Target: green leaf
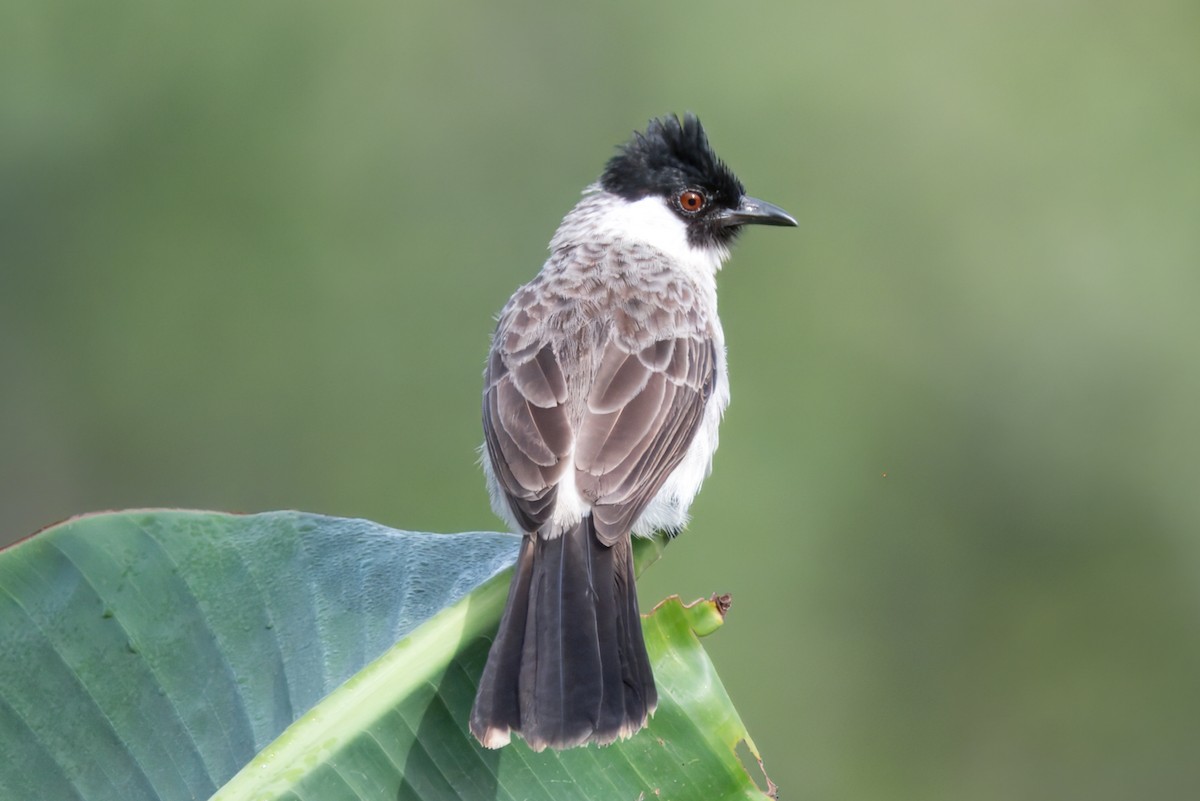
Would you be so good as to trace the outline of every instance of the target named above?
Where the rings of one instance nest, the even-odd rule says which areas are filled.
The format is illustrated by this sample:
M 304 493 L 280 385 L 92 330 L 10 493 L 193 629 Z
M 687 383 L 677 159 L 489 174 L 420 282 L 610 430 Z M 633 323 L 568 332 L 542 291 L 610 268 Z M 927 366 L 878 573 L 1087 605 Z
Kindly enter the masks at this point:
M 610 747 L 535 754 L 519 743 L 497 751 L 482 750 L 466 732 L 465 722 L 492 633 L 503 607 L 509 575 L 496 575 L 515 558 L 518 537 L 502 534 L 429 535 L 394 531 L 372 523 L 287 512 L 242 516 L 200 512 L 152 511 L 97 515 L 71 520 L 0 553 L 0 746 L 0 798 L 155 799 L 218 799 L 656 798 L 762 798 L 734 751 L 743 740 L 756 755 L 695 634 L 719 624 L 721 610 L 715 600 L 688 607 L 671 598 L 645 620 L 646 637 L 662 698 L 650 726 L 632 739 Z M 638 550 L 642 564 L 658 556 L 659 540 Z

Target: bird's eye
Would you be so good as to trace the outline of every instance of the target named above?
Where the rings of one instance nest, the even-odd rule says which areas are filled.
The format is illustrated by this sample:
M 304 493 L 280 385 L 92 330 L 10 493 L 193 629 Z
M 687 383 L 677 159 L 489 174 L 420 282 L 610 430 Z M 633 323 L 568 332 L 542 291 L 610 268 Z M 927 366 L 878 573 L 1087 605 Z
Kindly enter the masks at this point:
M 695 213 L 701 211 L 705 206 L 707 201 L 704 195 L 698 191 L 689 189 L 681 192 L 678 198 L 679 205 L 682 210 L 689 213 Z

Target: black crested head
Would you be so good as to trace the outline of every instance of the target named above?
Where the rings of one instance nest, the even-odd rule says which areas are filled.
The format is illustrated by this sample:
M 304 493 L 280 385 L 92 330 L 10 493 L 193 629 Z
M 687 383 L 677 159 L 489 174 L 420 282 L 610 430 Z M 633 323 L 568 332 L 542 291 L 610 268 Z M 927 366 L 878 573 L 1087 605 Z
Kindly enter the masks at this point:
M 688 243 L 695 247 L 726 248 L 746 224 L 795 225 L 795 221 L 780 208 L 745 195 L 743 184 L 712 150 L 700 121 L 690 113 L 681 120 L 674 115 L 650 120 L 644 133 L 638 131 L 607 164 L 600 180 L 601 188 L 633 203 L 648 197 L 660 197 L 686 225 Z
M 681 121 L 673 115 L 651 120 L 643 133 L 635 132 L 633 136 L 607 164 L 600 182 L 603 188 L 628 200 L 636 200 L 653 195 L 668 197 L 685 188 L 705 189 L 709 194 L 711 203 L 735 207 L 744 193 L 744 188 L 736 176 L 714 153 L 699 119 L 689 112 Z

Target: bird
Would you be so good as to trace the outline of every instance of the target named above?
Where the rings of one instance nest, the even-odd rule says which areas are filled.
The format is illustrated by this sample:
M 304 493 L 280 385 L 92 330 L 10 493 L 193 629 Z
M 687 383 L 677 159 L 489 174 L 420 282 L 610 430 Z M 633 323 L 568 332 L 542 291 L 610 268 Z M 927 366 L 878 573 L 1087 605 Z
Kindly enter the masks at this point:
M 719 424 L 730 397 L 724 337 L 717 311 L 716 276 L 739 233 L 748 225 L 796 226 L 796 220 L 776 205 L 748 196 L 741 181 L 715 154 L 698 117 L 689 113 L 654 118 L 622 144 L 558 227 L 549 244 L 550 255 L 535 278 L 515 292 L 499 314 L 484 372 L 482 462 L 493 509 L 522 538 L 504 612 L 481 676 L 469 721 L 470 731 L 485 748 L 500 748 L 518 733 L 534 751 L 611 743 L 640 731 L 657 706 L 657 691 L 643 637 L 633 569 L 631 535 L 677 534 L 688 521 L 687 509 L 710 471 Z

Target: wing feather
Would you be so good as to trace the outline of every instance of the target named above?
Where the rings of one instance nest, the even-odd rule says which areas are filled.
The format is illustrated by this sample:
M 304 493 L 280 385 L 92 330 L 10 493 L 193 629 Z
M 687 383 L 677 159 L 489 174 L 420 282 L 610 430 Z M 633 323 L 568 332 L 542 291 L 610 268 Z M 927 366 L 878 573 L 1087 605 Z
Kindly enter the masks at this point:
M 647 381 L 655 372 L 648 368 L 633 354 L 611 347 L 607 351 L 598 371 L 588 397 L 588 409 L 594 413 L 603 414 L 620 410 L 636 397 L 646 386 Z
M 570 452 L 574 439 L 567 413 L 566 401 L 566 381 L 549 343 L 535 350 L 524 344 L 516 356 L 494 346 L 486 371 L 483 416 L 485 442 L 494 473 L 518 522 L 527 532 L 539 529 L 551 516 L 556 496 L 556 485 L 566 467 L 564 459 Z
M 546 309 L 553 307 L 556 314 L 578 314 L 549 303 L 548 294 L 522 290 L 501 317 L 486 370 L 483 412 L 486 445 L 495 477 L 519 523 L 527 531 L 538 531 L 552 516 L 559 482 L 567 468 L 574 470 L 575 488 L 592 507 L 597 536 L 608 545 L 623 537 L 683 459 L 700 426 L 715 381 L 716 345 L 707 324 L 686 313 L 658 322 L 658 303 L 635 304 L 638 320 L 618 314 L 611 324 L 570 317 L 547 323 Z
M 601 365 L 619 364 L 623 388 L 638 387 L 616 412 L 596 413 L 589 397 L 589 413 L 584 416 L 575 453 L 576 486 L 592 503 L 597 535 L 607 543 L 625 534 L 684 457 L 698 429 L 715 379 L 715 345 L 710 338 L 684 336 L 655 342 L 638 353 L 628 353 L 616 339 L 608 343 Z

